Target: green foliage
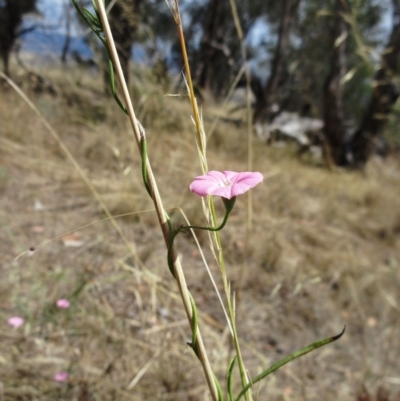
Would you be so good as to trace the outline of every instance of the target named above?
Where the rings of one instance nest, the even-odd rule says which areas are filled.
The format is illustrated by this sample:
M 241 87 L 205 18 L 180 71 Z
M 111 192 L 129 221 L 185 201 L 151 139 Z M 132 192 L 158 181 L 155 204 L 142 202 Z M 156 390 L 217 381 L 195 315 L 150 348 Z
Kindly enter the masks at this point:
M 390 144 L 398 148 L 399 148 L 400 144 L 400 132 L 399 128 L 400 124 L 400 103 L 398 102 L 397 102 L 389 119 L 388 126 L 387 134 L 386 136 Z
M 230 86 L 241 67 L 243 61 L 241 57 L 240 42 L 237 35 L 237 31 L 233 20 L 231 8 L 229 1 L 210 0 L 206 2 L 189 2 L 186 9 L 187 17 L 189 21 L 186 25 L 185 34 L 190 62 L 192 66 L 196 83 L 199 87 L 211 90 L 214 95 L 218 96 L 226 94 Z M 259 17 L 266 15 L 272 2 L 253 0 L 236 2 L 241 26 L 245 38 Z M 179 46 L 176 44 L 173 48 L 175 60 L 182 64 Z
M 330 56 L 331 52 L 330 33 L 334 20 L 333 16 L 334 2 L 329 0 L 321 1 L 308 0 L 301 3 L 299 14 L 294 22 L 291 46 L 286 62 L 286 76 L 280 92 L 280 100 L 289 99 L 288 105 L 290 109 L 299 110 L 304 103 L 309 103 L 314 114 L 321 115 L 322 98 L 323 88 L 330 69 Z M 373 0 L 364 1 L 350 0 L 351 10 L 351 15 L 346 16 L 350 26 L 350 30 L 347 40 L 347 65 L 345 70 L 349 73 L 343 83 L 344 87 L 343 105 L 346 119 L 359 119 L 368 102 L 371 91 L 371 80 L 374 70 L 372 50 L 378 46 L 382 46 L 384 39 L 378 40 L 376 33 L 384 11 L 384 4 Z
M 334 0 L 301 0 L 299 9 L 293 17 L 289 47 L 283 63 L 283 69 L 277 96 L 274 100 L 279 106 L 294 111 L 301 111 L 306 105 L 313 116 L 322 116 L 322 95 L 325 82 L 330 70 L 331 37 L 330 32 L 334 23 Z M 184 13 L 185 35 L 189 58 L 194 79 L 199 88 L 208 89 L 217 97 L 225 95 L 242 65 L 240 46 L 232 16 L 229 1 L 181 1 L 181 8 Z M 355 123 L 360 120 L 370 98 L 372 78 L 377 60 L 377 50 L 387 41 L 381 31 L 383 15 L 390 5 L 390 1 L 366 0 L 350 0 L 351 13 L 345 17 L 349 27 L 349 34 L 346 40 L 347 54 L 346 78 L 343 83 L 343 106 L 346 120 L 350 120 Z M 141 0 L 140 19 L 134 41 L 142 44 L 153 62 L 173 63 L 179 71 L 183 64 L 175 27 L 170 11 L 164 0 Z M 268 79 L 272 66 L 271 62 L 278 42 L 279 28 L 283 13 L 283 8 L 281 2 L 268 2 L 257 0 L 247 0 L 237 4 L 240 21 L 245 37 L 248 38 L 255 24 L 265 25 L 268 35 L 258 40 L 260 46 L 252 48 L 248 44 L 248 53 L 252 63 L 254 74 Z M 288 0 L 291 6 L 295 5 L 295 0 Z M 82 5 L 89 1 L 83 0 Z

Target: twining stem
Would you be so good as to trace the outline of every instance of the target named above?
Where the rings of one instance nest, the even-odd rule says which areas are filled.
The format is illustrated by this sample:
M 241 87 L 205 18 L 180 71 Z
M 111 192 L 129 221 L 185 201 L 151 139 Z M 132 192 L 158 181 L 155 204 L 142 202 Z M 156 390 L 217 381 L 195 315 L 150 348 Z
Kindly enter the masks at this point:
M 101 27 L 103 28 L 109 53 L 112 59 L 122 91 L 126 109 L 139 150 L 141 150 L 141 140 L 144 134 L 141 132 L 139 124 L 135 115 L 127 86 L 123 74 L 105 10 L 103 0 L 94 0 L 101 23 Z M 163 207 L 155 178 L 152 172 L 148 158 L 146 156 L 146 170 L 148 186 L 145 187 L 149 192 L 153 201 L 162 232 L 167 246 L 170 244 L 171 227 L 168 221 L 166 213 Z M 173 261 L 174 276 L 176 280 L 188 320 L 192 329 L 193 317 L 194 319 L 192 306 L 185 278 L 179 258 L 175 254 L 172 248 L 169 252 Z M 217 401 L 221 399 L 218 393 L 217 387 L 215 383 L 215 377 L 212 371 L 201 335 L 199 329 L 197 329 L 196 348 L 196 354 L 201 362 L 207 382 L 213 401 Z
M 212 232 L 217 232 L 223 229 L 227 222 L 230 214 L 236 201 L 236 197 L 234 197 L 230 199 L 222 198 L 224 202 L 225 206 L 225 213 L 224 218 L 220 226 L 216 227 L 212 227 L 192 226 L 193 225 L 187 226 L 182 226 L 181 229 L 197 229 L 204 230 Z

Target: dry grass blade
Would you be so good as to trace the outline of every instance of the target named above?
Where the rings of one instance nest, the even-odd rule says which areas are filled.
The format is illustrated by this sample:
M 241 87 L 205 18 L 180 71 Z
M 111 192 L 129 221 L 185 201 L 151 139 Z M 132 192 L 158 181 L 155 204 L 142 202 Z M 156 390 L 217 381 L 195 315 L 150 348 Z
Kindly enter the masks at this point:
M 224 313 L 226 320 L 228 326 L 232 336 L 233 336 L 233 331 L 231 323 L 227 312 L 216 283 L 207 262 L 197 237 L 194 230 L 191 228 L 190 230 L 193 237 L 195 241 L 197 247 L 200 253 L 202 260 L 212 284 L 216 294 L 217 294 L 218 299 Z M 180 213 L 181 213 L 185 220 L 188 226 L 190 226 L 191 225 L 189 220 L 182 209 L 180 207 L 179 209 Z M 213 250 L 213 248 L 210 249 Z
M 96 189 L 75 158 L 69 150 L 58 134 L 38 109 L 22 90 L 10 78 L 0 71 L 0 76 L 7 81 L 7 82 L 29 106 L 34 112 L 53 137 L 57 142 L 62 150 L 79 173 L 85 183 L 92 193 L 94 197 L 100 205 L 107 217 L 112 223 L 114 227 L 123 240 L 125 244 L 138 264 L 140 265 L 140 261 L 133 246 L 126 238 L 120 227 L 112 215 Z
M 164 348 L 164 344 L 162 344 L 155 352 L 154 354 L 147 362 L 139 371 L 135 377 L 132 380 L 127 387 L 128 390 L 132 390 L 138 383 L 145 374 L 150 368 L 160 355 Z

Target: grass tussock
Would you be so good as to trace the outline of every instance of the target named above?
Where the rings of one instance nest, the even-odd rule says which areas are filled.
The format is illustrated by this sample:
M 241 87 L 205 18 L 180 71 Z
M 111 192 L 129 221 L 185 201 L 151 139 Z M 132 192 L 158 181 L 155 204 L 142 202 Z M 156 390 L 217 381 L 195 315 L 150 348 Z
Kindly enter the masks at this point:
M 200 367 L 186 344 L 190 333 L 174 282 L 167 269 L 165 249 L 152 206 L 140 180 L 140 159 L 126 120 L 111 100 L 104 99 L 99 92 L 99 81 L 78 70 L 65 73 L 55 69 L 48 75 L 57 89 L 57 95 L 27 93 L 72 153 L 113 215 L 124 215 L 116 218 L 130 249 L 116 231 L 69 160 L 29 107 L 8 87 L 0 93 L 0 206 L 2 267 L 0 271 L 0 390 L 5 400 L 205 400 L 207 391 Z M 232 286 L 238 293 L 237 318 L 245 361 L 253 376 L 279 358 L 311 342 L 339 332 L 345 324 L 348 331 L 340 341 L 287 366 L 263 382 L 258 389 L 260 400 L 365 400 L 356 391 L 365 384 L 374 395 L 380 386 L 395 394 L 399 387 L 400 321 L 400 161 L 395 158 L 370 160 L 365 173 L 326 170 L 320 162 L 297 159 L 290 148 L 274 149 L 254 140 L 254 169 L 267 177 L 263 185 L 253 190 L 254 214 L 253 230 L 246 235 L 246 197 L 239 198 L 222 237 Z M 166 97 L 168 90 L 153 81 L 148 71 L 138 69 L 141 79 L 133 79 L 133 92 L 139 118 L 148 133 L 148 152 L 167 209 L 182 208 L 194 224 L 204 224 L 199 200 L 187 189 L 194 176 L 201 174 L 194 145 L 190 105 L 185 97 Z M 188 283 L 200 311 L 204 337 L 215 373 L 225 373 L 230 354 L 225 320 L 191 235 L 180 235 L 177 240 L 185 264 Z M 245 129 L 223 121 L 219 123 L 209 142 L 208 162 L 211 169 L 246 171 Z M 22 315 L 27 323 L 16 331 L 7 325 L 8 316 Z M 216 105 L 203 111 L 206 131 L 212 124 Z M 55 383 L 53 374 L 66 369 L 70 375 L 68 383 Z M 73 303 L 67 311 L 55 308 L 55 301 L 66 297 Z M 206 245 L 204 250 L 219 285 L 218 274 Z M 174 224 L 182 224 L 183 218 L 177 210 L 171 213 Z M 33 245 L 37 250 L 14 259 Z M 199 232 L 200 243 L 207 245 L 207 236 Z

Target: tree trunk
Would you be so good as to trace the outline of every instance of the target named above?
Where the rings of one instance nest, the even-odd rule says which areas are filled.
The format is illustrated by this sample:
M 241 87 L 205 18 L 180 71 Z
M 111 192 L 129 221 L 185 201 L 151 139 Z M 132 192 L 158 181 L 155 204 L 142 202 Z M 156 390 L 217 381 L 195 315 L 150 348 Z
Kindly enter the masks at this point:
M 197 67 L 195 73 L 195 83 L 199 88 L 207 90 L 212 90 L 211 87 L 215 71 L 215 60 L 223 51 L 223 29 L 225 19 L 230 16 L 227 12 L 226 8 L 221 0 L 209 0 L 209 1 L 203 24 L 203 35 L 201 40 L 199 52 L 197 58 L 198 58 Z
M 5 75 L 10 76 L 9 67 L 9 58 L 10 52 L 4 52 L 2 55 L 3 66 Z
M 346 39 L 348 32 L 348 27 L 342 15 L 349 13 L 349 5 L 348 0 L 336 0 L 335 12 L 336 13 L 331 35 L 332 39 L 331 70 L 327 78 L 324 89 L 323 101 L 324 132 L 327 145 L 327 152 L 326 157 L 330 158 L 333 163 L 337 165 L 341 165 L 346 164 L 346 158 L 345 145 L 343 140 L 344 136 L 343 120 L 342 97 L 343 88 L 341 82 L 346 72 Z
M 293 19 L 293 17 L 297 11 L 301 0 L 296 0 L 292 5 L 290 0 L 283 0 L 282 5 L 282 17 L 279 30 L 279 38 L 272 63 L 271 72 L 268 80 L 264 89 L 261 90 L 259 80 L 255 79 L 252 83 L 253 90 L 256 100 L 256 104 L 253 118 L 254 122 L 260 122 L 264 120 L 268 120 L 270 116 L 269 108 L 275 99 L 281 78 L 283 66 L 289 43 L 290 30 Z
M 73 3 L 68 0 L 66 0 L 66 2 L 64 5 L 65 25 L 66 31 L 64 44 L 62 50 L 61 57 L 61 61 L 64 65 L 65 64 L 67 60 L 67 56 L 69 51 L 71 39 L 71 20 L 72 8 L 72 4 Z
M 398 91 L 393 81 L 393 78 L 399 66 L 398 60 L 400 53 L 400 4 L 399 0 L 392 0 L 393 4 L 393 25 L 391 34 L 387 45 L 381 58 L 381 63 L 374 77 L 372 99 L 359 128 L 352 139 L 351 146 L 354 166 L 363 167 L 374 150 L 374 144 L 379 138 L 383 136 L 383 131 L 387 122 L 389 114 L 399 95 Z
M 10 53 L 11 53 L 13 46 L 18 35 L 18 29 L 22 21 L 22 9 L 19 1 L 13 0 L 5 0 L 3 5 L 0 8 L 0 54 L 3 61 L 4 71 L 6 75 L 10 76 L 9 63 Z

